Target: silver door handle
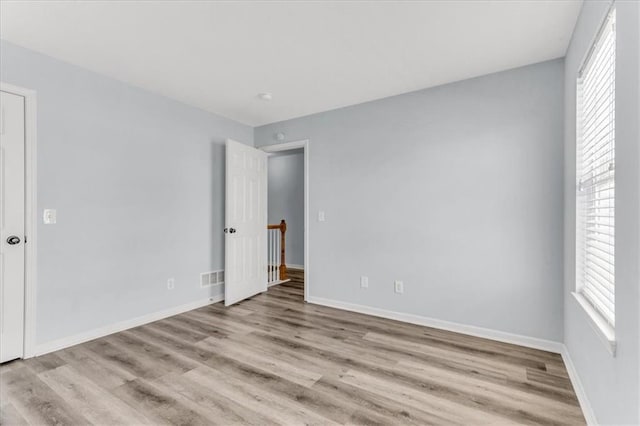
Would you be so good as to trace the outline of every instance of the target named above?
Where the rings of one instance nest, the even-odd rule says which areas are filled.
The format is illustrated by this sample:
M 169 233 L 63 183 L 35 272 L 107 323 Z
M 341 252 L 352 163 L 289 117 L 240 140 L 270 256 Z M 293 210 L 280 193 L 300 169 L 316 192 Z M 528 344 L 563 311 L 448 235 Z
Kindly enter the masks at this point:
M 16 245 L 20 243 L 21 239 L 17 236 L 13 235 L 14 236 L 9 236 L 6 241 L 9 245 Z

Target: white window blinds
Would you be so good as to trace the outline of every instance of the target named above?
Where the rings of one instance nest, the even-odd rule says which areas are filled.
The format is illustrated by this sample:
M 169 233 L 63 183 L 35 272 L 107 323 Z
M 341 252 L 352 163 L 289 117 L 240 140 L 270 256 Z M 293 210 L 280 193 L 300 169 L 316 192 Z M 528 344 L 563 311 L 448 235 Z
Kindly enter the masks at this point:
M 615 58 L 616 51 L 615 9 L 613 9 L 606 20 L 578 76 L 577 87 L 577 137 L 577 178 L 578 182 L 577 201 L 577 290 L 586 298 L 611 326 L 615 326 L 615 259 L 614 255 L 615 241 Z

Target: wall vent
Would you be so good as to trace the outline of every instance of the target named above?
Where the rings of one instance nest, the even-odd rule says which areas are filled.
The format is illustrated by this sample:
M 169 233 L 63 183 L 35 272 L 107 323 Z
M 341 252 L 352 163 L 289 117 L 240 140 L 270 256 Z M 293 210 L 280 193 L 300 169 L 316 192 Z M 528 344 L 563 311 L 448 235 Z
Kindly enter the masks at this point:
M 201 288 L 210 287 L 210 286 L 219 285 L 224 283 L 224 270 L 216 270 L 218 271 L 205 272 L 200 275 L 200 284 Z

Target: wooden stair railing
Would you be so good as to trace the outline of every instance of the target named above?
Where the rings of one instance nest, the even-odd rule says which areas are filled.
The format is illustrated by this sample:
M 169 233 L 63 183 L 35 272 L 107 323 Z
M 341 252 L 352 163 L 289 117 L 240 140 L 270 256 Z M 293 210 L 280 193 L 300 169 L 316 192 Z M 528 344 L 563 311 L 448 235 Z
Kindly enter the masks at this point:
M 270 255 L 268 270 L 270 277 L 272 272 L 275 273 L 274 269 L 278 269 L 279 275 L 277 279 L 283 281 L 287 279 L 287 270 L 285 258 L 286 258 L 285 247 L 285 235 L 287 227 L 285 220 L 283 218 L 279 224 L 269 224 L 267 228 L 270 230 L 280 229 L 280 240 L 278 245 L 277 241 L 273 248 L 270 244 L 268 252 L 273 250 L 277 251 L 279 248 L 280 261 L 280 265 L 277 265 L 277 258 L 272 258 L 270 257 L 278 254 L 276 253 L 269 253 L 269 257 Z

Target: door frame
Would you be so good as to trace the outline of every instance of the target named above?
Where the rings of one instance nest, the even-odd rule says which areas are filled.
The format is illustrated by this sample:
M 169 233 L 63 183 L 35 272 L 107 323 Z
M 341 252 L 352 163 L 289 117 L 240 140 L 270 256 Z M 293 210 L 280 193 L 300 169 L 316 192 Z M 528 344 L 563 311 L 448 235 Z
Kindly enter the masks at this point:
M 262 146 L 258 148 L 268 153 L 272 153 L 289 150 L 303 148 L 304 154 L 304 301 L 307 302 L 309 298 L 311 283 L 309 270 L 310 270 L 309 261 L 310 257 L 309 246 L 309 185 L 309 147 L 310 143 L 309 139 L 303 139 L 294 141 Z
M 25 253 L 24 310 L 24 334 L 23 359 L 35 357 L 36 316 L 37 248 L 37 126 L 37 96 L 36 91 L 6 83 L 0 81 L 0 90 L 24 97 L 25 101 L 25 236 Z

